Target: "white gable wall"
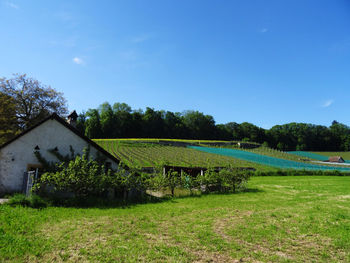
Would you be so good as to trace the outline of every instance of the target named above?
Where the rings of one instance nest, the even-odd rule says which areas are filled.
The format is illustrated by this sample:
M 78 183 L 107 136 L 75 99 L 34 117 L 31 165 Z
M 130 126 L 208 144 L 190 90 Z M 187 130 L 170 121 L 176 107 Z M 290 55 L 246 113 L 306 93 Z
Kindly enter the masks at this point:
M 20 192 L 22 188 L 24 171 L 26 173 L 28 164 L 40 164 L 34 154 L 34 149 L 37 145 L 39 146 L 41 155 L 48 161 L 58 162 L 57 158 L 47 151 L 56 147 L 57 147 L 60 154 L 65 155 L 70 154 L 70 145 L 72 146 L 76 154 L 83 154 L 83 149 L 88 147 L 88 143 L 69 129 L 55 119 L 50 119 L 17 139 L 11 143 L 0 149 L 0 194 L 3 193 Z M 91 157 L 96 157 L 98 150 L 91 146 L 90 147 L 90 153 Z M 107 161 L 112 163 L 112 168 L 117 169 L 117 163 L 107 157 Z

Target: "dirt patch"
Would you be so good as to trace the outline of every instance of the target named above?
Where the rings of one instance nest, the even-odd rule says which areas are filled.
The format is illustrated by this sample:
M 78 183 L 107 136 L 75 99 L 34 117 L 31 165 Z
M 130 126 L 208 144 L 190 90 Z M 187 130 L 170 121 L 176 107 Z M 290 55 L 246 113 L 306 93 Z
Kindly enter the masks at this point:
M 337 200 L 346 201 L 349 199 L 350 199 L 350 195 L 339 195 L 335 197 Z
M 253 213 L 253 211 L 243 211 L 235 210 L 232 214 L 225 217 L 223 217 L 219 219 L 214 223 L 213 228 L 214 232 L 220 236 L 225 240 L 229 241 L 233 239 L 225 233 L 228 227 L 236 224 L 241 223 L 247 218 L 251 216 Z

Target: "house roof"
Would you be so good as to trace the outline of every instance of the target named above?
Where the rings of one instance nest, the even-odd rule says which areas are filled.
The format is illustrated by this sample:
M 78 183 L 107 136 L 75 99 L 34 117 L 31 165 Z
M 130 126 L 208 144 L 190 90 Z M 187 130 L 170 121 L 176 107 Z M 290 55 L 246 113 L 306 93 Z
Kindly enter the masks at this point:
M 337 162 L 341 161 L 344 162 L 344 159 L 340 156 L 332 156 L 327 159 L 331 162 Z
M 70 113 L 67 117 L 70 118 L 75 119 L 79 116 L 78 115 L 75 110 L 74 111 Z
M 96 143 L 84 135 L 83 135 L 75 128 L 69 124 L 55 113 L 54 113 L 49 116 L 35 125 L 27 129 L 7 142 L 0 146 L 0 150 L 6 146 L 17 140 L 19 138 L 28 133 L 37 127 L 49 120 L 56 120 L 68 129 L 70 130 L 82 139 L 102 153 L 107 157 L 119 164 L 120 160 L 111 154 Z

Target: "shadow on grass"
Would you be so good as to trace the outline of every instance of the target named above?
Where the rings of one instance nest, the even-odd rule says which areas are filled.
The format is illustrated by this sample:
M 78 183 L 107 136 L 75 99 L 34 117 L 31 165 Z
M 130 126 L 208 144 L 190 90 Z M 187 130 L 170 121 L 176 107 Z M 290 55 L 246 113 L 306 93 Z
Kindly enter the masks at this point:
M 256 188 L 248 188 L 240 192 L 245 193 L 261 193 L 266 191 Z
M 144 204 L 161 203 L 173 199 L 169 197 L 157 197 L 146 195 L 142 198 L 131 198 L 126 200 L 122 199 L 109 199 L 97 197 L 75 198 L 69 198 L 65 199 L 57 198 L 50 198 L 49 201 L 52 206 L 56 207 L 79 208 L 92 208 L 105 209 L 120 208 L 125 209 Z
M 218 195 L 234 195 L 254 193 L 261 193 L 266 191 L 256 188 L 248 188 L 243 190 L 232 193 L 233 192 L 215 192 L 198 194 L 174 196 L 166 195 L 159 197 L 153 196 L 148 194 L 144 194 L 142 198 L 133 198 L 127 200 L 119 199 L 114 199 L 112 200 L 104 198 L 89 197 L 82 199 L 75 198 L 65 199 L 49 199 L 51 206 L 59 207 L 76 208 L 90 208 L 107 209 L 120 208 L 125 209 L 134 207 L 138 205 L 148 204 L 152 204 L 168 202 L 173 203 L 178 203 L 177 199 L 178 200 L 190 198 L 201 198 L 205 196 Z

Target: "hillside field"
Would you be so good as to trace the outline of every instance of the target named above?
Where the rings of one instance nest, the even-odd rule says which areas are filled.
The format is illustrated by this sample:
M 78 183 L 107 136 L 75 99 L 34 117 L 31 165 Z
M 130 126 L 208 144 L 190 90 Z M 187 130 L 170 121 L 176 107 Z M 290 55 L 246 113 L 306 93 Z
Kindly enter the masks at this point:
M 134 168 L 151 167 L 164 164 L 177 166 L 194 167 L 206 167 L 211 166 L 224 167 L 228 166 L 237 167 L 253 167 L 260 170 L 273 169 L 267 166 L 226 156 L 222 156 L 215 154 L 207 153 L 184 147 L 163 145 L 159 144 L 159 139 L 95 139 L 94 141 L 109 152 L 121 160 L 127 165 Z M 224 141 L 173 140 L 168 140 L 171 142 L 192 143 L 200 145 L 207 143 L 215 143 L 226 142 Z
M 252 149 L 243 149 L 238 147 L 237 142 L 223 141 L 188 140 L 170 139 L 95 139 L 94 141 L 109 152 L 115 156 L 128 166 L 136 168 L 153 167 L 163 165 L 169 165 L 189 167 L 225 167 L 229 166 L 234 167 L 251 167 L 261 171 L 283 169 L 331 170 L 350 171 L 350 167 L 333 166 L 325 163 L 312 163 L 313 158 L 307 158 L 307 160 L 303 157 L 265 147 L 259 147 Z
M 41 210 L 21 207 L 13 208 L 6 205 L 0 205 L 0 262 L 7 262 L 141 262 L 350 262 L 350 177 L 306 176 L 294 177 L 253 177 L 248 185 L 248 191 L 235 194 L 213 194 L 196 197 L 176 198 L 159 202 L 117 207 L 76 208 L 50 207 Z

